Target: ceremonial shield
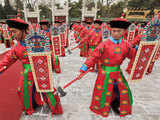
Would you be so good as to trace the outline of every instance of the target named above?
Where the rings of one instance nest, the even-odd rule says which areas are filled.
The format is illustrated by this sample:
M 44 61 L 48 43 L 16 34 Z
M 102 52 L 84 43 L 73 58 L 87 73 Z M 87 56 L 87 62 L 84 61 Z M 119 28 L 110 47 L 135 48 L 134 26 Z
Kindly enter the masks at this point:
M 32 32 L 28 35 L 27 35 L 24 41 L 26 46 L 27 54 L 28 52 L 29 61 L 30 63 L 33 76 L 37 91 L 40 92 L 52 92 L 54 88 L 53 87 L 53 78 L 52 71 L 51 56 L 51 52 L 50 47 L 51 47 L 50 43 L 49 38 L 44 35 L 44 34 L 36 32 Z M 37 31 L 39 31 L 38 29 Z
M 158 47 L 159 50 L 158 43 L 158 41 L 160 37 L 160 31 L 159 33 L 160 25 L 160 14 L 159 16 L 155 16 L 147 25 L 146 27 L 145 25 L 144 31 L 142 37 L 142 41 L 140 42 L 140 46 L 139 46 L 135 60 L 131 71 L 130 78 L 128 79 L 133 80 L 141 80 L 146 72 L 151 62 L 152 65 L 154 58 L 155 53 Z
M 55 35 L 57 36 L 52 36 L 52 40 L 51 38 L 53 52 L 55 56 L 60 56 L 61 54 L 61 46 L 60 35 Z
M 60 35 L 61 43 L 61 47 L 65 47 L 66 43 L 66 37 L 65 39 L 66 33 L 66 25 L 62 25 L 59 29 L 60 31 Z
M 64 56 L 65 56 L 65 50 L 66 40 L 65 36 L 66 32 L 66 25 L 62 25 L 59 29 L 60 30 L 60 34 L 61 46 L 61 55 Z
M 51 52 L 45 52 L 43 53 L 30 53 L 29 55 L 29 59 L 32 71 L 33 77 L 35 82 L 36 88 L 38 92 L 52 92 L 54 91 L 53 84 L 54 86 L 53 81 L 52 67 L 51 60 Z
M 59 36 L 60 32 L 60 29 L 58 27 L 52 26 L 51 31 L 52 36 L 51 37 L 52 49 L 55 56 L 60 56 L 61 54 L 61 45 L 60 34 Z
M 145 32 L 144 36 L 144 40 L 151 41 L 156 41 L 154 40 L 159 41 L 160 39 L 160 14 L 158 17 L 158 15 L 154 17 L 150 23 L 146 26 L 145 30 L 144 34 Z M 152 59 L 152 63 L 153 62 L 157 60 L 158 60 L 158 59 L 160 55 L 160 42 L 159 42 L 158 46 L 154 55 Z
M 132 23 L 129 27 L 128 37 L 127 40 L 128 42 L 132 42 L 134 39 L 135 35 L 136 25 Z
M 140 44 L 140 45 L 137 52 L 135 60 L 133 64 L 133 66 L 131 70 L 131 73 L 129 77 L 129 80 L 133 80 L 138 81 L 136 80 L 141 80 L 146 72 L 149 65 L 156 50 L 158 43 L 158 41 L 150 42 L 145 41 L 141 41 Z
M 69 45 L 69 37 L 68 39 L 69 34 L 69 30 L 66 26 L 65 38 L 65 46 L 68 47 Z
M 65 31 L 64 33 L 60 34 L 61 43 L 61 47 L 65 47 L 66 43 L 65 35 Z
M 152 60 L 153 61 L 155 61 L 159 59 L 160 55 L 160 43 L 159 43 L 156 51 Z

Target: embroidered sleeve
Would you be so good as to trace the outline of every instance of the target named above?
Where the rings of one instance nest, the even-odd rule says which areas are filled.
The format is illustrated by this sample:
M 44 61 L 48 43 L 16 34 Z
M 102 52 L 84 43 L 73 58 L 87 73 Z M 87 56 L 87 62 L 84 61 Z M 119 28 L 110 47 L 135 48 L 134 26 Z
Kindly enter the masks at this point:
M 102 43 L 98 45 L 90 55 L 87 59 L 85 63 L 88 67 L 89 67 L 95 64 L 98 60 L 99 58 L 100 60 L 100 58 L 104 53 L 104 43 Z
M 131 47 L 132 46 L 128 45 L 128 49 L 127 56 L 126 57 L 130 59 L 134 59 L 136 55 L 136 49 Z
M 15 63 L 18 58 L 17 58 L 14 48 L 12 49 L 6 53 L 4 58 L 1 62 L 0 60 L 0 72 L 2 72 L 6 70 L 14 63 Z

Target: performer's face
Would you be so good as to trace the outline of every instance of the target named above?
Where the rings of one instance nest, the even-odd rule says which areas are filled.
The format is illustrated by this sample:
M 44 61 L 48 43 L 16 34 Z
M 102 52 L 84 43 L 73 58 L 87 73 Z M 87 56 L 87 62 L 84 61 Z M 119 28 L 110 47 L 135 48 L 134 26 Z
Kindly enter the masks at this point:
M 119 40 L 125 32 L 125 29 L 117 28 L 111 28 L 111 35 L 115 40 Z
M 10 28 L 11 35 L 18 41 L 23 40 L 25 36 L 25 30 L 21 30 L 14 28 Z

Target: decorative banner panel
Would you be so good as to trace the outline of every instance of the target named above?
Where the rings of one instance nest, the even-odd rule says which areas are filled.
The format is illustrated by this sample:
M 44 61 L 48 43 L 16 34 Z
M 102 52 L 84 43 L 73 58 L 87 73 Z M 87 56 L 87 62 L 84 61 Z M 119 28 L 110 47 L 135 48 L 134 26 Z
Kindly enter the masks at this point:
M 136 25 L 135 24 L 131 24 L 129 27 L 128 36 L 127 40 L 128 42 L 132 42 L 134 39 L 135 35 Z
M 39 92 L 52 92 L 54 91 L 53 84 L 53 75 L 52 71 L 51 58 L 51 52 L 48 52 L 44 53 L 33 53 L 29 54 L 29 59 L 31 67 L 34 80 L 35 81 L 36 89 Z
M 129 80 L 133 80 L 138 81 L 136 80 L 141 80 L 146 72 L 149 65 L 154 54 L 158 44 L 158 41 L 151 42 L 147 42 L 141 41 L 139 48 L 137 52 L 137 54 L 132 68 L 131 73 L 129 77 Z
M 69 43 L 69 37 L 68 39 L 69 34 L 69 30 L 66 26 L 65 38 L 65 45 L 68 49 Z
M 52 36 L 52 40 L 51 38 L 52 44 L 52 48 L 54 55 L 59 56 L 61 55 L 61 45 L 60 36 L 58 35 L 56 36 Z
M 60 34 L 61 43 L 61 47 L 65 47 L 66 43 L 65 35 L 65 31 L 64 33 Z
M 160 55 L 160 42 L 159 44 L 156 51 L 152 60 L 155 61 L 159 59 Z
M 49 38 L 43 34 L 39 33 L 30 33 L 30 34 L 26 36 L 25 40 L 24 40 L 26 45 L 27 51 L 27 53 L 31 53 L 32 51 L 32 53 L 39 52 L 47 52 L 51 51 L 50 48 L 51 47 Z

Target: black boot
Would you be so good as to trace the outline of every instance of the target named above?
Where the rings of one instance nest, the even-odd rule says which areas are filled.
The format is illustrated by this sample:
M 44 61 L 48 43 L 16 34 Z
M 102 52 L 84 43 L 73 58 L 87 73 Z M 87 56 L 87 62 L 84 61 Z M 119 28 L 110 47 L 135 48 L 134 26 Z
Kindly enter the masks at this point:
M 120 105 L 120 101 L 119 100 L 115 100 L 111 102 L 111 107 L 114 112 L 116 115 L 120 115 L 120 110 L 119 109 Z

